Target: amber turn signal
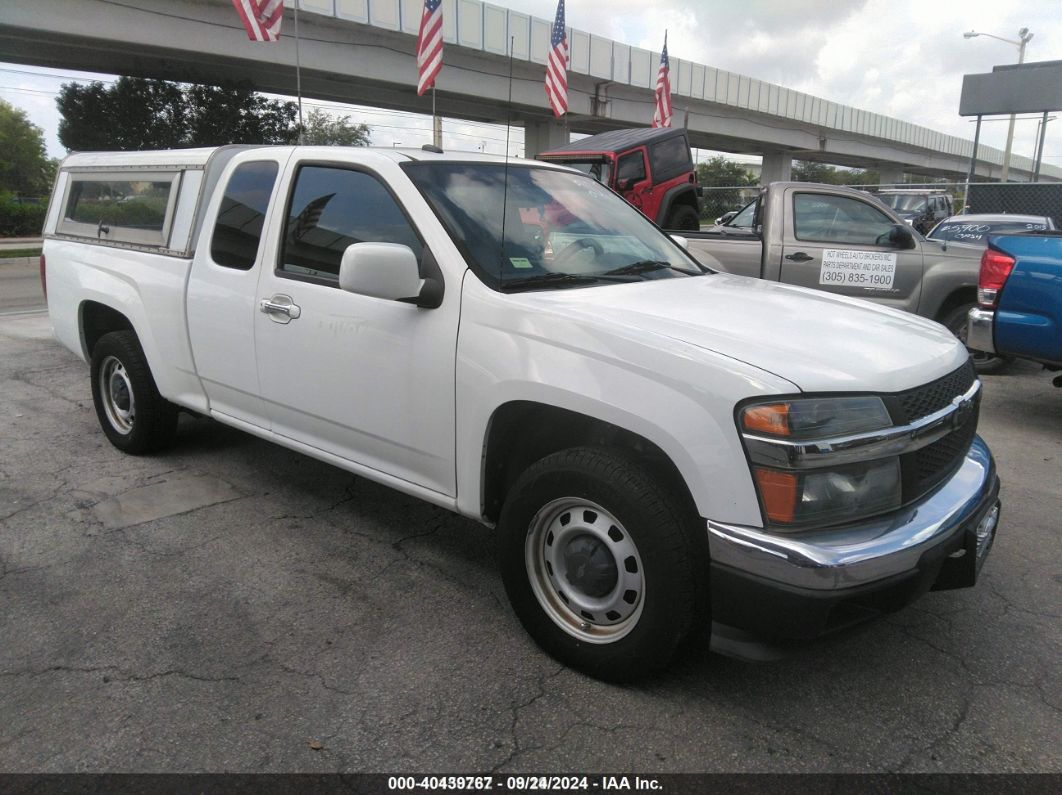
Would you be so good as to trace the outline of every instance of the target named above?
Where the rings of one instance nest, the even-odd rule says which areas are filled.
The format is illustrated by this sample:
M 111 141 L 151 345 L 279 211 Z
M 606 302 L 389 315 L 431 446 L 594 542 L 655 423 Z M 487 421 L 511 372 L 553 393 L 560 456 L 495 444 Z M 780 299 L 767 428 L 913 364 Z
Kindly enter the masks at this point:
M 753 469 L 759 493 L 769 522 L 779 524 L 791 524 L 794 519 L 797 504 L 798 476 L 793 473 L 776 471 L 757 467 Z
M 775 403 L 748 407 L 742 414 L 742 422 L 744 430 L 778 436 L 790 436 L 789 417 L 789 403 Z

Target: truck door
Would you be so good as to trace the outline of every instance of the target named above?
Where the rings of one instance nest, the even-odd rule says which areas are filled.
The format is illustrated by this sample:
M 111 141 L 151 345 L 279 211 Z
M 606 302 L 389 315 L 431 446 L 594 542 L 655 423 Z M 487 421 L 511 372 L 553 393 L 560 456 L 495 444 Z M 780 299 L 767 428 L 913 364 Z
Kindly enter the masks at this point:
M 260 151 L 235 155 L 209 205 L 188 284 L 186 303 L 188 332 L 197 374 L 209 399 L 211 411 L 263 428 L 269 428 L 268 415 L 260 398 L 255 352 L 254 328 L 256 311 L 255 294 L 263 259 L 262 231 L 271 208 L 278 176 L 289 153 L 274 155 Z
M 916 240 L 914 248 L 900 249 L 889 240 L 895 222 L 870 201 L 852 196 L 793 186 L 786 189 L 780 258 L 780 280 L 786 283 L 869 299 L 912 312 L 917 309 L 923 273 L 923 255 L 920 241 Z
M 651 181 L 648 177 L 644 149 L 638 149 L 619 156 L 617 164 L 616 183 L 617 189 L 625 199 L 640 210 L 651 219 L 655 220 L 655 207 L 648 206 L 651 202 Z
M 422 261 L 430 255 L 422 237 L 384 181 L 372 171 L 350 165 L 317 162 L 297 163 L 287 188 L 286 211 L 273 227 L 271 267 L 263 268 L 258 287 L 255 320 L 258 370 L 262 394 L 269 408 L 273 432 L 352 462 L 452 497 L 456 492 L 454 468 L 455 420 L 454 391 L 459 285 L 448 285 L 442 305 L 434 309 L 342 291 L 338 283 L 339 266 L 346 247 L 359 241 L 407 244 Z

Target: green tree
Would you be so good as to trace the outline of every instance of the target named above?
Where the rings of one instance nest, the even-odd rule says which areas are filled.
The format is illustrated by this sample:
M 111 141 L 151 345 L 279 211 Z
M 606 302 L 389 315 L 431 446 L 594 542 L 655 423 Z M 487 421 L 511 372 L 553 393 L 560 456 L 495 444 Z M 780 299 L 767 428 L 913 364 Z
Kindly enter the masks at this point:
M 109 87 L 98 80 L 87 85 L 64 84 L 56 101 L 60 113 L 59 140 L 68 149 L 74 151 L 127 150 L 174 148 L 182 145 L 186 130 L 183 92 L 178 85 L 167 81 L 122 77 Z
M 701 205 L 701 217 L 707 219 L 713 219 L 730 210 L 739 209 L 743 204 L 747 194 L 741 188 L 755 185 L 756 181 L 745 169 L 743 165 L 722 156 L 717 156 L 696 165 L 697 181 L 704 189 Z
M 306 118 L 303 133 L 303 143 L 310 145 L 365 146 L 370 143 L 370 129 L 368 125 L 363 123 L 352 123 L 349 116 L 336 117 L 315 107 Z
M 26 196 L 39 196 L 48 192 L 54 175 L 54 163 L 48 158 L 42 130 L 30 122 L 24 111 L 16 108 L 0 99 L 0 192 Z
M 56 101 L 60 113 L 59 140 L 68 149 L 78 151 L 134 150 L 218 145 L 234 143 L 255 144 L 281 144 L 294 142 L 297 136 L 297 108 L 294 102 L 266 99 L 256 94 L 249 83 L 232 83 L 221 86 L 192 85 L 184 86 L 167 81 L 121 77 L 111 86 L 96 81 L 87 85 L 64 84 Z
M 838 185 L 877 185 L 880 179 L 880 174 L 877 170 L 867 169 L 843 169 L 821 163 L 809 161 L 794 161 L 792 168 L 792 180 L 802 182 L 813 182 Z
M 293 102 L 266 99 L 256 94 L 251 83 L 241 82 L 221 86 L 193 85 L 185 89 L 188 125 L 186 146 L 211 146 L 235 143 L 248 144 L 290 144 L 297 140 L 297 105 Z

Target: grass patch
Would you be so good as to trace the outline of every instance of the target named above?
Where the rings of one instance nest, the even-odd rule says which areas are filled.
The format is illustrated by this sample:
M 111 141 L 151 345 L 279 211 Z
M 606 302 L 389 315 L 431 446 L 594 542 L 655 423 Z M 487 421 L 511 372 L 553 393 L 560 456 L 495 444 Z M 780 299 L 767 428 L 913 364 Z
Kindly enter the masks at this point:
M 4 250 L 0 250 L 0 259 L 5 259 L 31 257 L 39 257 L 42 251 L 41 247 L 16 249 Z

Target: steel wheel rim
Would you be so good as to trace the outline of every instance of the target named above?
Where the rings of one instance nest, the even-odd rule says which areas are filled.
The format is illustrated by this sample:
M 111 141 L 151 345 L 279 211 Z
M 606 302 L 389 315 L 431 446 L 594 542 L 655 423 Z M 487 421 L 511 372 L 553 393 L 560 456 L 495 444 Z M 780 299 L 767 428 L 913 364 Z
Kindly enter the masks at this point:
M 541 509 L 531 521 L 525 543 L 525 565 L 530 584 L 539 604 L 553 622 L 568 634 L 582 641 L 598 644 L 615 642 L 628 634 L 638 622 L 644 605 L 645 586 L 642 561 L 630 533 L 610 513 L 597 504 L 582 498 L 566 497 L 552 501 Z M 615 583 L 608 587 L 608 570 L 615 575 Z M 593 550 L 592 559 L 585 556 L 586 550 Z M 588 569 L 599 577 L 584 575 Z M 612 570 L 602 563 L 611 560 Z
M 111 426 L 121 434 L 128 434 L 133 430 L 135 419 L 135 401 L 131 380 L 123 363 L 115 356 L 107 356 L 100 365 L 100 393 L 104 411 Z

